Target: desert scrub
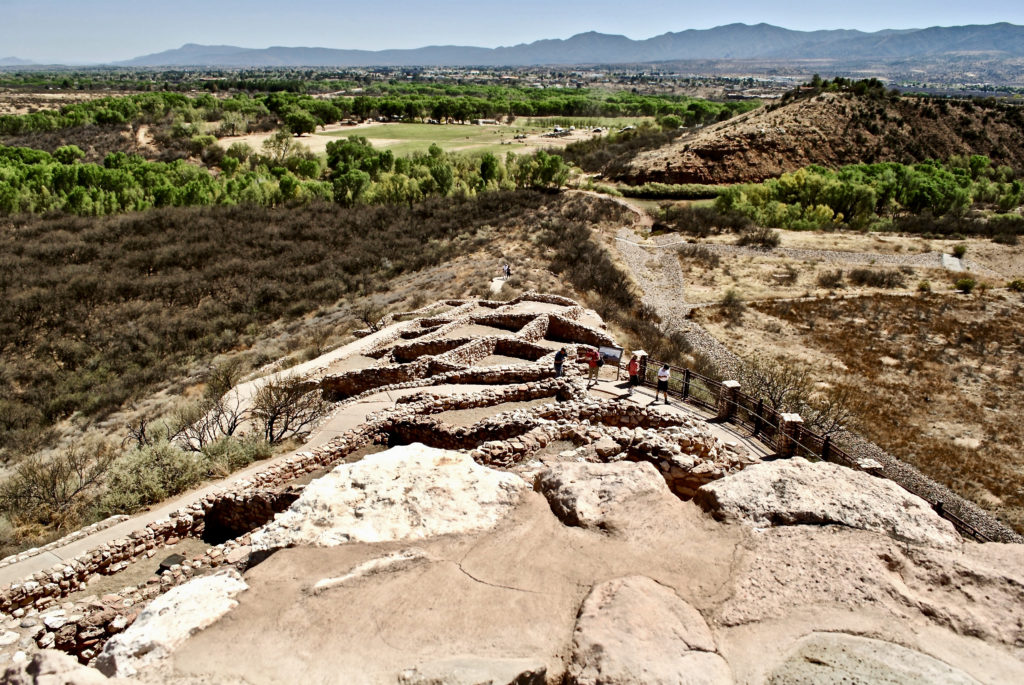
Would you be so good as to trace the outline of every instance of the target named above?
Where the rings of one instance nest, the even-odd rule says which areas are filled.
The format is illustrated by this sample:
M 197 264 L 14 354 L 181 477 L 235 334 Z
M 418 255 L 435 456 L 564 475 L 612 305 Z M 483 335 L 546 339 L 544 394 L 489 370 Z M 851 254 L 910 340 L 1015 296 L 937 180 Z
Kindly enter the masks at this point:
M 766 249 L 772 249 L 779 246 L 781 239 L 779 232 L 764 226 L 757 226 L 749 230 L 742 232 L 736 242 L 737 246 L 747 246 L 758 247 Z
M 972 278 L 966 277 L 956 280 L 955 285 L 956 290 L 965 294 L 969 294 L 974 290 L 978 283 Z
M 207 474 L 213 476 L 226 476 L 235 471 L 256 462 L 270 457 L 272 453 L 272 446 L 259 436 L 251 435 L 240 438 L 225 437 L 205 446 L 202 451 L 202 455 L 206 461 Z
M 832 290 L 842 288 L 844 287 L 844 272 L 841 270 L 835 270 L 833 271 L 826 271 L 820 274 L 817 279 L 817 283 L 820 287 Z
M 905 283 L 905 277 L 901 272 L 892 270 L 880 269 L 859 268 L 850 270 L 848 276 L 849 282 L 856 286 L 862 286 L 891 289 L 892 288 L 902 288 Z
M 126 453 L 113 463 L 105 483 L 105 491 L 99 499 L 98 510 L 101 516 L 123 513 L 131 513 L 144 506 L 153 504 L 180 493 L 200 483 L 207 473 L 205 461 L 201 454 L 185 451 L 171 443 L 165 441 Z
M 714 269 L 720 266 L 721 260 L 720 256 L 707 247 L 702 245 L 692 244 L 686 244 L 677 248 L 677 254 L 682 258 L 695 261 L 710 269 Z

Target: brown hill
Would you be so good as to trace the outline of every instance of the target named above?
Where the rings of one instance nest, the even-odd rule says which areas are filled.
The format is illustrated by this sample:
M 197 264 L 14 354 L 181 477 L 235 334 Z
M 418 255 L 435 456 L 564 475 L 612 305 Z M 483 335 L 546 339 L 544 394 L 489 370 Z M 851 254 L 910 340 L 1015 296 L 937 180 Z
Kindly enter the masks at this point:
M 931 158 L 945 159 L 954 154 L 979 154 L 989 156 L 995 163 L 1024 168 L 1024 107 L 989 101 L 940 101 L 917 98 L 872 98 L 845 93 L 826 93 L 779 106 L 762 108 L 678 139 L 668 146 L 638 154 L 618 179 L 632 183 L 715 183 L 757 182 L 813 164 L 836 167 L 848 164 L 891 161 L 909 163 Z

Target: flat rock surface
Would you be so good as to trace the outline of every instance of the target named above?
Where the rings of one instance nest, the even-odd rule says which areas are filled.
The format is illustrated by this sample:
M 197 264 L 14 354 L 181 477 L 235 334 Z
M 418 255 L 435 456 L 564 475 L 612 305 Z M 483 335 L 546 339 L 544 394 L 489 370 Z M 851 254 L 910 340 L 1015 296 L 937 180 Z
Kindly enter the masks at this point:
M 374 542 L 420 539 L 441 535 L 482 530 L 493 526 L 515 505 L 528 486 L 519 476 L 477 465 L 468 454 L 431 448 L 418 443 L 367 456 L 357 463 L 340 465 L 326 475 L 310 483 L 292 506 L 252 536 L 252 547 L 258 551 L 294 546 L 313 546 L 330 547 L 355 541 Z
M 529 659 L 510 659 L 452 658 L 427 663 L 401 672 L 397 680 L 400 685 L 436 685 L 440 683 L 447 685 L 479 685 L 483 683 L 489 683 L 493 685 L 545 685 L 546 664 Z
M 702 487 L 698 491 L 694 501 L 717 518 L 746 521 L 758 526 L 817 525 L 834 524 L 883 533 L 897 540 L 943 548 L 957 547 L 961 541 L 951 524 L 936 514 L 924 500 L 910 493 L 891 481 L 825 462 L 812 463 L 800 457 L 755 465 Z
M 655 496 L 669 493 L 664 479 L 652 464 L 645 462 L 618 462 L 614 463 L 555 463 L 537 474 L 534 487 L 547 499 L 554 514 L 568 525 L 590 528 L 606 528 L 610 526 L 614 517 L 622 515 L 629 507 L 630 502 L 646 496 Z
M 566 669 L 577 613 L 593 584 L 638 572 L 671 586 L 677 595 L 694 603 L 722 600 L 730 562 L 743 528 L 722 526 L 707 519 L 694 505 L 669 497 L 643 501 L 644 507 L 634 507 L 629 531 L 596 531 L 563 525 L 540 494 L 527 490 L 519 504 L 493 528 L 475 533 L 440 536 L 417 541 L 422 557 L 360 575 L 375 560 L 407 550 L 408 542 L 354 543 L 330 548 L 300 546 L 279 550 L 245 573 L 251 589 L 239 596 L 240 606 L 218 623 L 197 634 L 168 660 L 169 680 L 261 683 L 395 683 L 403 672 L 411 679 L 444 671 L 467 673 L 486 667 L 494 675 L 545 665 L 547 679 L 557 679 Z M 349 579 L 317 594 L 311 590 L 319 580 L 350 575 Z
M 230 569 L 215 574 L 194 579 L 169 591 L 153 600 L 127 629 L 109 640 L 97 660 L 97 667 L 107 675 L 125 677 L 133 675 L 141 668 L 168 655 L 193 634 L 209 626 L 239 604 L 233 597 L 248 587 L 235 570 Z
M 574 631 L 572 661 L 569 670 L 570 682 L 591 685 L 603 685 L 701 683 L 732 683 L 732 676 L 724 660 L 717 654 L 711 633 L 701 614 L 677 596 L 674 591 L 645 576 L 628 576 L 596 585 L 584 601 Z
M 952 685 L 978 685 L 978 681 L 967 674 L 932 657 L 890 642 L 840 633 L 812 633 L 797 642 L 787 656 L 785 661 L 772 672 L 767 681 L 770 685 L 930 685 L 937 683 Z

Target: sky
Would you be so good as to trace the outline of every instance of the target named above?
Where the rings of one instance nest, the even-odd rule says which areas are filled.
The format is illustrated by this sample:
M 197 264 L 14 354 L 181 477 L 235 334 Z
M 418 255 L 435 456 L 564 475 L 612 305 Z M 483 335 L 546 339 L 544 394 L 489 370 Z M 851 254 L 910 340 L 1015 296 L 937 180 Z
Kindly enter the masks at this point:
M 195 43 L 261 48 L 274 45 L 376 50 L 450 44 L 495 47 L 551 38 L 565 38 L 590 30 L 642 39 L 668 32 L 707 28 L 737 22 L 752 24 L 763 22 L 798 30 L 847 28 L 867 31 L 1004 22 L 1024 24 L 1023 0 L 865 0 L 860 2 L 729 0 L 723 2 L 650 0 L 515 0 L 511 2 L 476 0 L 185 0 L 154 2 L 147 0 L 0 0 L 0 58 L 12 56 L 44 63 L 95 63 L 126 59 Z

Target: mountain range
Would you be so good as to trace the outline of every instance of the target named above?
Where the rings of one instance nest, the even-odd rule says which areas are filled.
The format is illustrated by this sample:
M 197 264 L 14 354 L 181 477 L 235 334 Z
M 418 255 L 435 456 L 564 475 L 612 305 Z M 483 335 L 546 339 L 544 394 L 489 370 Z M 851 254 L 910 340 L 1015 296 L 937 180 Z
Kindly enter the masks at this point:
M 193 44 L 116 63 L 120 66 L 214 66 L 239 67 L 336 66 L 512 66 L 637 63 L 682 60 L 776 59 L 781 60 L 813 59 L 890 61 L 913 58 L 965 55 L 1010 58 L 1024 57 L 1024 26 L 1007 23 L 870 32 L 851 30 L 796 31 L 762 23 L 757 25 L 733 24 L 708 29 L 671 32 L 643 40 L 594 32 L 581 33 L 566 39 L 548 39 L 507 47 L 438 46 L 374 51 L 307 47 L 273 47 L 257 49 L 223 45 L 215 46 Z

